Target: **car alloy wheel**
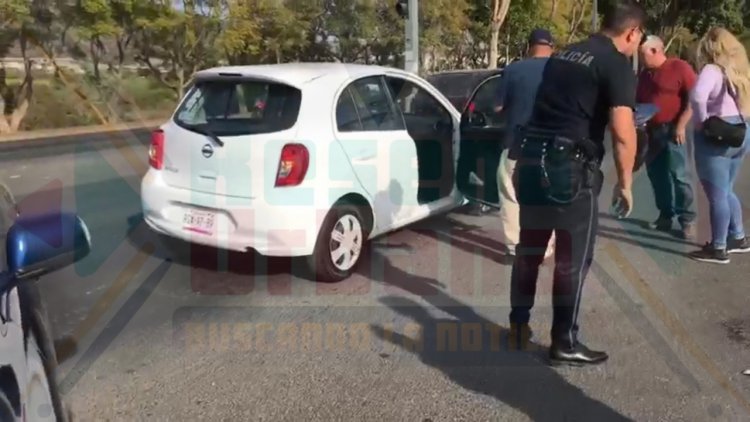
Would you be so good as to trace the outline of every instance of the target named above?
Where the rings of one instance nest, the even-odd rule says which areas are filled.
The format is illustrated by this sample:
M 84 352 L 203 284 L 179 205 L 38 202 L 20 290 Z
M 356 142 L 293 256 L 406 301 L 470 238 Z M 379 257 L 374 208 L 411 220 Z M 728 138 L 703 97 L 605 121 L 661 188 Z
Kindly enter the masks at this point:
M 338 270 L 346 272 L 352 269 L 358 261 L 361 253 L 364 240 L 362 227 L 358 219 L 354 216 L 350 214 L 345 214 L 338 219 L 331 232 L 329 246 L 331 260 L 333 264 Z

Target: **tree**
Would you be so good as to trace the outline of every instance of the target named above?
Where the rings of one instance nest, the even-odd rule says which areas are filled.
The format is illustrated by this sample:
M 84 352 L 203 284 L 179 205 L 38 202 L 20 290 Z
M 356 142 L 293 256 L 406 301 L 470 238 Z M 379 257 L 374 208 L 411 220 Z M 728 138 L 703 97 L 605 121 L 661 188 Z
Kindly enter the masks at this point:
M 464 63 L 468 45 L 466 37 L 470 24 L 468 12 L 471 6 L 466 0 L 433 0 L 426 2 L 420 2 L 420 48 L 421 56 L 420 60 L 426 70 L 441 70 L 448 68 L 462 67 Z
M 744 29 L 744 21 L 743 14 L 744 0 L 686 0 L 687 7 L 681 8 L 681 12 L 686 14 L 686 25 L 695 35 L 702 36 L 711 26 L 722 26 L 736 34 L 742 33 Z
M 136 32 L 136 21 L 139 11 L 144 10 L 144 0 L 111 0 L 111 7 L 112 19 L 117 27 L 117 31 L 114 35 L 117 52 L 117 61 L 114 63 L 110 63 L 110 69 L 119 74 L 126 59 L 127 52 L 132 42 Z
M 188 80 L 196 71 L 204 67 L 216 64 L 218 60 L 218 52 L 215 45 L 221 31 L 221 19 L 225 9 L 221 0 L 182 0 L 176 9 L 172 0 L 155 0 L 140 6 L 135 21 L 136 54 L 135 59 L 146 66 L 154 77 L 166 86 L 172 89 L 182 98 Z M 162 66 L 156 64 L 153 60 L 158 60 Z
M 490 23 L 491 33 L 489 59 L 489 68 L 493 69 L 497 68 L 498 60 L 498 51 L 499 33 L 508 13 L 510 6 L 510 0 L 492 0 L 492 10 Z
M 87 42 L 88 46 L 89 58 L 92 62 L 93 74 L 96 84 L 101 82 L 100 66 L 102 55 L 106 53 L 104 43 L 104 39 L 116 36 L 123 30 L 116 25 L 112 7 L 113 3 L 108 0 L 77 0 L 69 14 L 73 20 L 73 26 L 77 29 L 77 33 Z
M 404 50 L 404 37 L 405 33 L 404 20 L 397 13 L 393 4 L 392 0 L 375 0 L 375 23 L 372 34 L 372 38 L 367 41 L 368 62 L 370 61 L 375 64 L 402 67 L 403 65 L 401 52 Z
M 568 14 L 567 15 L 567 36 L 566 43 L 570 43 L 580 35 L 582 24 L 587 16 L 587 12 L 591 12 L 588 6 L 590 4 L 590 0 L 573 0 Z
M 223 32 L 219 39 L 219 44 L 227 54 L 228 61 L 233 64 L 270 63 L 279 63 L 289 60 L 299 60 L 305 57 L 305 51 L 314 41 L 315 37 L 310 37 L 314 21 L 322 12 L 322 5 L 320 1 L 288 0 L 284 1 L 272 0 L 247 0 L 243 1 L 233 1 L 228 4 L 228 12 Z
M 369 52 L 372 43 L 379 30 L 378 25 L 378 10 L 374 1 L 347 0 L 324 0 L 325 30 L 322 34 L 321 42 L 325 43 L 330 45 L 330 54 L 332 59 L 341 62 L 368 62 L 372 59 Z
M 52 1 L 40 0 L 3 0 L 0 4 L 0 57 L 5 57 L 13 45 L 17 43 L 20 48 L 24 69 L 21 83 L 16 86 L 12 86 L 8 83 L 6 69 L 0 69 L 0 92 L 2 115 L 0 119 L 0 133 L 10 133 L 18 131 L 21 124 L 28 111 L 33 92 L 33 79 L 32 68 L 33 64 L 28 54 L 29 48 L 36 46 L 41 47 L 49 42 L 55 29 L 55 19 Z
M 545 14 L 539 13 L 542 8 L 542 0 L 520 0 L 515 2 L 511 5 L 506 23 L 503 30 L 505 42 L 507 60 L 514 56 L 521 56 L 525 54 L 528 37 L 531 31 L 536 28 L 551 28 L 552 24 Z

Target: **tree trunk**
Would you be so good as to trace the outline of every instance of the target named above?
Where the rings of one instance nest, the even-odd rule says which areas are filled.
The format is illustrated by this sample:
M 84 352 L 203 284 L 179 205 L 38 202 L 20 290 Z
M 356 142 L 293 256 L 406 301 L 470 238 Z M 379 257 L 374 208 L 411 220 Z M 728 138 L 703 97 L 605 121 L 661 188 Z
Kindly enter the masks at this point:
M 491 28 L 491 34 L 488 69 L 496 69 L 497 67 L 499 57 L 498 50 L 499 34 L 500 26 L 493 21 Z
M 118 50 L 116 71 L 118 74 L 121 73 L 125 60 L 127 47 L 129 46 L 131 39 L 132 39 L 130 35 L 125 36 L 118 36 L 116 40 L 117 50 Z
M 97 83 L 101 82 L 101 77 L 99 69 L 99 53 L 97 50 L 95 38 L 90 39 L 90 52 L 93 68 L 93 72 L 94 78 Z
M 19 41 L 19 44 L 24 62 L 24 79 L 19 87 L 14 93 L 10 93 L 7 86 L 4 71 L 0 85 L 7 95 L 2 98 L 3 104 L 2 110 L 0 110 L 0 133 L 13 133 L 18 131 L 24 118 L 26 117 L 33 91 L 33 86 L 32 63 L 27 54 L 27 40 L 23 35 Z
M 489 68 L 493 69 L 497 68 L 498 56 L 498 48 L 499 32 L 503 24 L 508 12 L 511 0 L 493 0 L 493 10 L 491 20 L 491 35 L 489 61 Z
M 664 47 L 665 52 L 668 52 L 670 48 L 674 41 L 678 38 L 679 34 L 680 33 L 675 30 L 673 30 L 665 45 L 665 49 Z
M 557 13 L 557 11 L 559 4 L 559 0 L 552 0 L 552 2 L 550 14 L 549 18 L 551 22 L 552 21 Z
M 584 17 L 585 7 L 583 0 L 576 0 L 576 3 L 574 4 L 571 16 L 569 23 L 569 32 L 567 40 L 567 44 L 568 43 L 572 42 Z
M 14 133 L 18 131 L 24 118 L 26 117 L 29 108 L 30 102 L 28 97 L 25 97 L 8 118 L 10 133 Z
M 5 109 L 0 120 L 0 134 L 6 134 L 18 132 L 22 123 L 28 112 L 32 91 L 32 87 L 33 81 L 29 63 L 27 66 L 26 75 L 18 91 L 11 100 L 13 104 L 3 104 Z M 10 114 L 6 114 L 9 110 Z
M 175 72 L 178 80 L 177 86 L 177 90 L 178 98 L 181 99 L 183 98 L 185 87 L 185 73 L 184 68 L 180 67 L 178 68 L 177 68 Z

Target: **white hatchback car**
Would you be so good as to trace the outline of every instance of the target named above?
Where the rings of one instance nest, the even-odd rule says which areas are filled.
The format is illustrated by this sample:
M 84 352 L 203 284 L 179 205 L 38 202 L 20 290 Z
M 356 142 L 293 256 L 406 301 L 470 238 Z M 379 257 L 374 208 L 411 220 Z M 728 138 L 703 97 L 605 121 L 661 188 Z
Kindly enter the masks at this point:
M 338 281 L 352 274 L 367 240 L 438 213 L 444 213 L 464 203 L 464 197 L 456 188 L 455 178 L 459 149 L 461 115 L 438 90 L 418 76 L 398 69 L 364 65 L 325 63 L 291 63 L 287 64 L 211 68 L 198 73 L 172 118 L 153 133 L 149 154 L 150 168 L 143 179 L 141 192 L 144 220 L 157 232 L 191 242 L 236 251 L 255 250 L 265 256 L 308 256 L 312 269 L 320 281 Z

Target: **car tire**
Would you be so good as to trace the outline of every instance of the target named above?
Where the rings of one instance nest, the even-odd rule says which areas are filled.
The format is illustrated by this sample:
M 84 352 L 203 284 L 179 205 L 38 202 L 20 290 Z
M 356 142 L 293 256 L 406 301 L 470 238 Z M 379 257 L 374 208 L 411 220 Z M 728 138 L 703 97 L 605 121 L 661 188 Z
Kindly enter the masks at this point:
M 355 270 L 365 252 L 367 244 L 368 230 L 364 222 L 362 210 L 359 206 L 347 203 L 335 204 L 325 218 L 317 238 L 313 254 L 308 259 L 308 266 L 317 281 L 328 282 L 338 282 L 350 277 Z M 334 257 L 339 254 L 344 254 L 335 259 Z

